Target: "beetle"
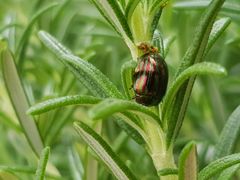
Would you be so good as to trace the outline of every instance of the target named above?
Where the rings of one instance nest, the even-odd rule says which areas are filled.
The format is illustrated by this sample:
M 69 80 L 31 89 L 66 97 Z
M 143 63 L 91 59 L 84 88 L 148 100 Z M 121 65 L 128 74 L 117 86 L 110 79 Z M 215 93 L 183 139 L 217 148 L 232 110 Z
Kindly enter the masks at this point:
M 133 73 L 133 89 L 135 94 L 135 98 L 134 98 L 137 103 L 142 104 L 146 106 L 153 106 L 158 105 L 161 101 L 166 92 L 168 81 L 168 70 L 167 65 L 163 58 L 161 57 L 159 53 L 154 51 L 151 51 L 147 53 L 138 58 L 138 64 Z

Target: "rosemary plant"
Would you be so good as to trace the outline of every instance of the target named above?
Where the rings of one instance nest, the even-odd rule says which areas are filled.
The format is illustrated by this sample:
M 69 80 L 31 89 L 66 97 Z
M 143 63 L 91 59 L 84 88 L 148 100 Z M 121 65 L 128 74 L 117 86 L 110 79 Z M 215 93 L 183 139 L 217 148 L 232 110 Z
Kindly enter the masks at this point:
M 239 107 L 233 112 L 220 134 L 221 140 L 216 144 L 213 161 L 198 171 L 198 159 L 196 142 L 190 141 L 182 150 L 179 156 L 174 156 L 174 148 L 186 115 L 187 109 L 197 75 L 211 75 L 226 76 L 226 69 L 218 64 L 210 62 L 204 62 L 209 51 L 231 22 L 227 17 L 217 19 L 225 0 L 218 0 L 204 1 L 201 7 L 204 11 L 196 26 L 194 36 L 184 55 L 179 61 L 179 66 L 170 81 L 164 98 L 157 106 L 149 107 L 133 102 L 134 93 L 132 89 L 132 73 L 138 62 L 138 58 L 143 54 L 138 48 L 141 43 L 146 43 L 156 47 L 163 58 L 167 58 L 172 43 L 174 38 L 167 39 L 162 32 L 163 27 L 159 24 L 162 15 L 171 2 L 167 0 L 91 0 L 91 2 L 115 31 L 128 48 L 131 59 L 123 64 L 121 70 L 121 80 L 124 93 L 105 75 L 97 68 L 65 47 L 60 41 L 61 33 L 57 35 L 52 31 L 39 30 L 37 34 L 40 40 L 46 48 L 52 52 L 62 63 L 65 67 L 64 71 L 70 71 L 74 76 L 69 76 L 72 83 L 77 79 L 91 95 L 81 94 L 67 96 L 65 92 L 60 93 L 61 97 L 51 98 L 31 106 L 29 102 L 29 95 L 24 88 L 21 75 L 23 73 L 27 46 L 30 40 L 30 33 L 35 22 L 48 11 L 58 7 L 55 20 L 59 17 L 62 11 L 69 1 L 65 1 L 61 4 L 52 4 L 43 8 L 34 15 L 22 35 L 16 50 L 12 49 L 8 39 L 8 45 L 2 40 L 0 45 L 2 64 L 3 78 L 10 98 L 21 127 L 33 151 L 40 160 L 36 169 L 36 179 L 44 179 L 44 176 L 57 179 L 62 178 L 54 164 L 47 165 L 49 147 L 43 148 L 47 145 L 53 147 L 53 140 L 64 125 L 67 119 L 73 114 L 75 106 L 61 119 L 58 109 L 70 105 L 90 106 L 86 117 L 88 123 L 84 121 L 75 120 L 73 126 L 77 133 L 91 149 L 88 155 L 84 170 L 80 165 L 71 167 L 75 179 L 96 179 L 100 172 L 93 157 L 103 163 L 117 179 L 142 179 L 139 175 L 132 171 L 131 167 L 122 159 L 102 136 L 103 120 L 111 116 L 124 132 L 146 150 L 154 165 L 154 172 L 157 172 L 157 178 L 163 180 L 205 180 L 214 177 L 220 178 L 224 177 L 229 178 L 239 169 L 240 154 L 231 154 L 233 146 L 236 143 L 240 127 L 240 111 Z M 41 128 L 41 118 L 36 121 L 34 116 L 51 112 L 55 110 L 51 117 L 59 117 L 61 121 L 57 126 L 55 121 L 43 125 L 45 129 Z M 79 156 L 69 151 L 70 162 L 80 161 Z M 15 168 L 5 167 L 1 169 L 13 172 L 24 170 Z M 174 8 L 179 9 L 187 6 L 178 2 Z M 34 174 L 35 169 L 31 169 L 26 172 Z M 175 39 L 181 38 L 176 36 Z

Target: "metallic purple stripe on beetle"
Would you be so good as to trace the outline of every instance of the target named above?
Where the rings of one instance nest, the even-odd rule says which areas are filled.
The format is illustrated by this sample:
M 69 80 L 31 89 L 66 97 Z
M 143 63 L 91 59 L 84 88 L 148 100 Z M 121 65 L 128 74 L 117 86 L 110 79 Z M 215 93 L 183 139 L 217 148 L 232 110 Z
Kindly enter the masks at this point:
M 138 58 L 138 64 L 134 71 L 133 76 L 133 89 L 135 93 L 135 98 L 134 98 L 137 103 L 142 104 L 146 106 L 155 106 L 159 104 L 163 98 L 166 92 L 168 81 L 168 70 L 167 65 L 163 58 L 162 58 L 158 52 L 157 48 L 156 48 L 145 43 L 141 43 L 138 47 L 143 53 L 143 55 Z

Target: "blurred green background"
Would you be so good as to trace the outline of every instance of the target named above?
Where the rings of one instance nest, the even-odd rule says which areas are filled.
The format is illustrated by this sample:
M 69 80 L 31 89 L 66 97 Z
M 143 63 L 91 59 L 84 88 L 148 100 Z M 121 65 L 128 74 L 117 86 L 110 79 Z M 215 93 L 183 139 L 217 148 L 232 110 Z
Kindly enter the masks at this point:
M 0 38 L 6 40 L 13 53 L 18 52 L 18 45 L 23 32 L 35 14 L 42 8 L 54 2 L 60 4 L 39 17 L 28 35 L 28 40 L 25 45 L 26 50 L 17 66 L 21 76 L 28 97 L 32 105 L 45 99 L 67 95 L 88 94 L 88 92 L 74 77 L 41 43 L 37 36 L 38 30 L 45 30 L 54 36 L 78 56 L 88 61 L 101 70 L 122 91 L 120 75 L 121 65 L 125 62 L 131 60 L 131 55 L 123 41 L 106 22 L 101 16 L 93 5 L 86 0 L 67 0 L 63 1 L 43 0 L 0 0 Z M 240 103 L 240 0 L 228 0 L 218 17 L 230 17 L 232 22 L 217 42 L 206 57 L 206 61 L 219 63 L 227 69 L 228 73 L 227 77 L 205 77 L 197 78 L 181 134 L 176 143 L 175 150 L 176 156 L 188 140 L 194 140 L 198 141 L 199 168 L 211 161 L 212 145 L 216 143 L 219 133 L 230 114 Z M 88 121 L 86 113 L 87 107 L 79 107 L 75 106 L 52 111 L 36 117 L 39 129 L 46 145 L 51 145 L 51 155 L 50 160 L 58 169 L 64 179 L 75 179 L 72 164 L 72 157 L 81 159 L 75 166 L 81 168 L 86 160 L 85 154 L 88 150 L 85 145 L 77 136 L 72 127 L 73 120 L 83 120 Z M 159 28 L 164 39 L 176 37 L 166 58 L 170 71 L 170 80 L 174 77 L 174 73 L 193 38 L 196 26 L 199 22 L 200 17 L 208 0 L 198 1 L 187 1 L 173 0 L 167 5 L 161 18 Z M 0 75 L 0 166 L 20 166 L 37 167 L 37 161 L 25 138 L 19 125 L 5 88 L 1 72 Z M 157 179 L 152 163 L 145 150 L 130 138 L 109 118 L 103 125 L 103 136 L 111 144 L 121 157 L 141 179 Z M 113 179 L 105 168 L 101 165 L 98 179 Z M 33 179 L 31 175 L 24 173 L 17 173 L 18 179 Z M 238 142 L 236 152 L 240 149 Z

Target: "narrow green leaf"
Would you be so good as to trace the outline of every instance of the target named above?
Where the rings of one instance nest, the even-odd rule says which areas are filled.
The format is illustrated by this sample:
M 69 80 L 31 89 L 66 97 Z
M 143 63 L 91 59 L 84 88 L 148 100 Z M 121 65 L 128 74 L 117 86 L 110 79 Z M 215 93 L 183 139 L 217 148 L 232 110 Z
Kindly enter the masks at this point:
M 112 27 L 121 37 L 121 33 L 120 31 L 116 26 L 113 21 L 104 8 L 98 1 L 94 0 L 88 0 L 90 1 L 94 4 L 100 13 Z
M 191 45 L 188 49 L 183 58 L 182 63 L 177 73 L 177 75 L 182 71 L 193 64 L 197 62 L 202 61 L 203 54 L 206 48 L 209 36 L 215 19 L 222 6 L 225 1 L 226 0 L 212 0 L 211 3 L 207 9 L 204 13 L 198 26 L 196 29 L 196 33 L 195 34 L 194 39 Z
M 206 49 L 205 51 L 205 55 L 204 56 L 207 54 L 213 45 L 217 40 L 223 33 L 229 25 L 231 23 L 231 19 L 229 18 L 222 18 L 218 20 L 214 23 L 210 34 L 209 37 Z
M 158 8 L 156 13 L 154 15 L 151 21 L 150 19 L 151 24 L 150 22 L 149 24 L 150 26 L 149 30 L 150 28 L 150 34 L 152 38 L 154 34 L 155 29 L 156 30 L 157 29 L 161 15 L 162 15 L 163 7 L 159 7 L 161 8 Z
M 119 5 L 116 1 L 108 0 L 103 0 L 99 1 L 95 0 L 90 0 L 93 2 L 104 17 L 113 27 L 124 39 L 126 43 L 130 46 L 133 46 L 132 41 L 133 41 L 133 37 L 131 31 L 129 27 L 126 19 Z
M 225 1 L 226 0 L 212 0 L 211 3 L 207 9 L 204 13 L 198 26 L 196 30 L 195 36 L 190 46 L 184 56 L 181 64 L 176 75 L 176 77 L 184 70 L 194 64 L 203 61 L 203 58 L 204 54 L 212 27 L 216 17 L 222 6 Z M 170 109 L 171 113 L 171 117 L 168 118 L 175 123 L 173 124 L 172 124 L 170 128 L 176 130 L 175 133 L 168 133 L 167 144 L 168 148 L 170 146 L 171 142 L 173 142 L 176 138 L 178 134 L 184 119 L 186 111 L 192 90 L 193 85 L 195 81 L 195 77 L 192 77 L 192 78 L 186 81 L 179 90 L 173 104 Z M 171 129 L 169 132 L 172 131 Z
M 161 123 L 159 120 L 158 116 L 147 108 L 147 107 L 141 105 L 134 102 L 126 101 L 128 100 L 112 99 L 106 99 L 92 108 L 89 112 L 89 116 L 93 119 L 99 119 L 104 118 L 111 115 L 115 113 L 129 111 L 134 111 L 142 113 L 150 117 L 149 120 L 150 120 L 159 125 L 161 125 Z
M 164 42 L 162 37 L 160 33 L 160 31 L 156 30 L 154 32 L 153 38 L 153 42 L 152 42 L 155 47 L 157 47 L 162 57 L 165 58 L 164 46 Z
M 5 84 L 8 91 L 8 93 L 14 108 L 19 121 L 22 127 L 24 133 L 30 145 L 37 156 L 39 156 L 43 147 L 43 143 L 37 127 L 34 120 L 29 116 L 26 115 L 26 112 L 29 107 L 28 99 L 27 98 L 20 78 L 18 73 L 12 56 L 9 50 L 5 50 L 1 52 L 2 66 L 2 70 Z
M 208 40 L 209 35 L 210 33 L 215 19 L 222 6 L 225 1 L 226 0 L 212 0 L 211 3 L 202 17 L 198 27 L 197 26 L 195 35 L 196 34 L 193 41 L 191 45 L 188 49 L 184 57 L 181 65 L 177 74 L 178 74 L 184 69 L 188 67 L 196 62 L 198 62 L 202 60 L 203 53 L 206 47 Z
M 128 104 L 127 105 L 128 101 L 123 101 L 115 99 L 106 99 L 106 100 L 98 104 L 91 109 L 89 111 L 89 116 L 93 119 L 101 119 L 116 113 L 113 117 L 117 122 L 121 128 L 125 130 L 137 143 L 141 144 L 145 144 L 147 139 L 146 138 L 146 134 L 143 129 L 143 125 L 139 118 L 135 115 L 132 113 L 127 111 L 136 109 L 135 112 L 139 115 L 144 116 L 142 115 L 148 116 L 149 120 L 156 122 L 157 121 L 152 119 L 154 118 L 157 119 L 157 117 L 153 112 L 149 111 L 146 107 L 140 105 L 135 107 L 134 107 L 136 103 L 130 102 L 132 103 Z M 143 107 L 144 109 L 145 110 L 140 109 Z M 128 108 L 130 109 L 125 109 Z M 146 114 L 149 113 L 148 115 Z M 153 116 L 152 118 L 151 115 Z
M 8 172 L 12 174 L 20 173 L 23 174 L 34 175 L 36 172 L 36 168 L 27 166 L 12 166 L 14 167 L 6 166 L 0 166 L 0 171 L 3 171 Z M 59 180 L 57 179 L 61 180 L 59 179 L 63 180 L 64 179 L 56 175 L 48 173 L 47 171 L 46 173 L 46 177 L 50 177 L 48 178 Z
M 65 47 L 49 34 L 47 32 L 41 31 L 40 30 L 39 35 L 40 38 L 43 42 L 59 59 L 76 77 L 93 95 L 103 98 L 106 97 L 123 98 L 123 96 L 118 90 L 116 86 L 104 75 L 95 67 L 91 64 L 75 56 Z M 136 134 L 135 130 L 131 128 L 123 122 L 122 122 L 118 120 L 118 124 L 127 132 L 131 132 L 129 135 L 134 138 L 135 137 L 139 137 L 137 142 L 140 138 L 139 134 Z
M 229 155 L 222 158 L 218 159 L 211 163 L 199 172 L 198 179 L 201 180 L 207 180 L 209 179 L 218 173 L 219 173 L 228 168 L 240 163 L 240 153 L 236 153 L 236 154 Z
M 125 9 L 126 7 L 126 3 L 128 3 L 124 0 L 119 0 L 120 6 L 121 4 L 122 9 Z
M 32 18 L 24 31 L 19 42 L 16 52 L 17 60 L 17 62 L 21 64 L 22 60 L 23 62 L 25 52 L 28 42 L 31 32 L 32 28 L 34 24 L 38 19 L 41 15 L 45 13 L 58 5 L 60 5 L 56 3 L 53 3 L 41 9 L 32 16 Z
M 59 59 L 78 79 L 93 95 L 100 97 L 114 97 L 121 98 L 123 97 L 114 84 L 104 75 L 95 67 L 91 64 L 74 55 L 65 47 L 56 40 L 56 39 L 46 32 L 40 30 L 39 35 L 39 36 L 42 41 Z
M 146 143 L 147 141 L 146 137 L 147 137 L 144 131 L 143 132 L 143 127 L 142 122 L 140 122 L 139 118 L 133 115 L 132 113 L 128 112 L 123 112 L 125 113 L 120 113 L 116 115 L 113 117 L 117 122 L 120 127 L 131 137 L 139 144 L 141 145 Z
M 81 160 L 82 159 L 80 159 L 78 154 L 74 149 L 70 148 L 68 150 L 67 156 L 68 154 L 69 168 L 72 175 L 72 179 L 75 180 L 82 180 L 83 178 L 82 179 L 84 172 L 83 166 Z
M 100 161 L 102 160 L 97 157 L 95 153 L 89 150 L 88 149 L 88 153 L 85 154 L 87 163 L 86 162 L 85 171 L 85 179 L 90 179 L 88 180 L 97 179 L 99 170 L 98 163 L 99 165 L 98 161 L 102 162 Z M 101 136 L 102 130 L 101 132 L 102 126 L 102 122 L 98 122 L 94 127 L 92 130 L 97 134 L 100 134 Z
M 211 1 L 200 0 L 198 1 L 186 1 L 178 2 L 174 3 L 173 7 L 176 9 L 192 9 L 190 10 L 197 9 L 202 9 L 208 6 L 209 6 L 210 2 Z
M 230 116 L 225 125 L 220 135 L 218 142 L 215 146 L 214 160 L 219 158 L 230 154 L 233 152 L 235 144 L 236 144 L 239 139 L 240 127 L 240 106 L 238 106 Z
M 36 171 L 37 170 L 31 167 L 19 166 L 12 167 L 6 166 L 5 166 L 0 166 L 0 171 L 4 171 L 12 173 L 16 172 L 14 173 L 19 173 L 34 174 Z
M 113 151 L 109 145 L 102 139 L 100 135 L 99 135 L 93 130 L 88 126 L 82 122 L 77 122 L 79 123 L 74 123 L 74 126 L 76 130 L 81 137 L 91 148 L 106 165 L 111 171 L 114 176 L 118 179 L 123 180 L 131 179 L 136 179 L 136 178 L 131 172 L 128 168 L 121 160 Z
M 132 15 L 134 11 L 137 6 L 141 1 L 142 0 L 129 0 L 129 1 L 126 8 L 125 13 L 126 19 L 127 17 L 127 22 L 130 22 L 131 20 Z
M 217 180 L 231 180 L 233 179 L 233 175 L 240 169 L 240 165 L 238 164 L 233 166 L 232 166 L 222 171 L 219 176 Z
M 106 0 L 111 7 L 115 14 L 122 27 L 129 39 L 133 40 L 133 37 L 130 29 L 128 25 L 127 20 L 120 8 L 118 3 L 115 1 L 110 0 Z M 123 32 L 122 35 L 124 35 Z
M 123 87 L 125 94 L 128 98 L 129 99 L 131 99 L 132 98 L 134 94 L 132 93 L 131 93 L 130 89 L 134 87 L 131 86 L 133 86 L 132 79 L 133 71 L 137 65 L 138 64 L 134 61 L 128 61 L 122 65 L 121 70 L 121 78 Z
M 50 151 L 50 147 L 47 147 L 43 149 L 41 155 L 38 165 L 38 167 L 36 171 L 36 180 L 44 180 L 45 178 L 45 172 L 49 156 Z
M 150 12 L 153 14 L 155 14 L 158 9 L 163 8 L 161 7 L 168 3 L 169 0 L 155 0 L 152 4 L 151 9 L 150 7 Z
M 90 105 L 95 104 L 101 101 L 101 100 L 102 99 L 91 96 L 77 95 L 73 95 L 71 96 L 67 96 L 56 98 L 50 99 L 37 104 L 28 109 L 27 113 L 33 115 L 41 114 L 42 113 L 47 112 L 54 109 L 59 108 L 70 105 L 74 105 L 78 104 L 83 105 Z
M 196 144 L 193 142 L 191 142 L 187 144 L 182 151 L 179 157 L 179 170 L 178 172 L 179 176 L 179 180 L 197 180 L 197 159 Z
M 176 9 L 183 10 L 188 10 L 203 9 L 209 6 L 210 2 L 210 1 L 203 0 L 200 0 L 196 1 L 185 1 L 177 2 L 172 6 Z M 227 2 L 223 4 L 222 11 L 232 13 L 239 14 L 240 12 L 240 5 L 236 3 L 232 2 Z
M 180 127 L 178 126 L 176 120 L 174 123 L 173 119 L 169 119 L 169 113 L 172 111 L 169 111 L 174 99 L 178 91 L 181 87 L 187 80 L 193 76 L 200 75 L 211 75 L 209 74 L 218 75 L 225 75 L 227 74 L 225 68 L 217 64 L 208 62 L 204 62 L 200 63 L 197 63 L 183 71 L 175 80 L 169 88 L 164 100 L 162 107 L 164 126 L 165 128 L 169 127 L 168 131 L 170 131 L 167 133 L 169 137 L 175 137 L 176 133 L 178 132 Z
M 203 54 L 206 48 L 209 36 L 215 19 L 222 6 L 225 1 L 226 0 L 212 0 L 211 3 L 206 11 L 201 18 L 201 20 L 197 28 L 196 29 L 196 34 L 193 41 L 191 45 L 188 49 L 186 53 L 183 58 L 182 63 L 177 73 L 177 75 L 182 71 L 193 64 L 197 62 L 202 61 Z
M 218 159 L 219 158 L 230 154 L 233 152 L 235 145 L 237 142 L 240 132 L 240 106 L 238 106 L 230 116 L 223 129 L 220 135 L 218 143 L 215 146 L 214 159 Z M 230 179 L 233 174 L 240 168 L 240 165 L 236 165 L 225 170 L 219 175 L 219 179 L 223 179 L 222 180 L 226 179 Z

